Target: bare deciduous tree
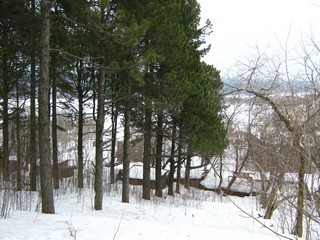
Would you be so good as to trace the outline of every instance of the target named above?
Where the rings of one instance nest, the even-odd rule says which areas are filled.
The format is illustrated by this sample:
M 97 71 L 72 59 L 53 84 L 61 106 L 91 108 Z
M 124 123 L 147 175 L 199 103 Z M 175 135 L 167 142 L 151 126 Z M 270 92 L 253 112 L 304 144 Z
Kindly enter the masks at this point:
M 273 151 L 280 166 L 285 166 L 288 159 L 291 169 L 286 168 L 274 174 L 277 180 L 272 182 L 272 189 L 267 207 L 266 217 L 270 217 L 277 203 L 275 201 L 277 189 L 281 186 L 284 172 L 297 172 L 298 177 L 296 201 L 291 201 L 292 205 L 295 202 L 296 216 L 294 228 L 292 232 L 301 238 L 303 231 L 303 216 L 307 214 L 305 207 L 305 198 L 306 188 L 305 177 L 307 170 L 310 171 L 310 146 L 314 146 L 315 142 L 308 142 L 309 136 L 313 129 L 313 125 L 319 117 L 319 113 L 318 94 L 314 94 L 318 91 L 317 81 L 314 77 L 316 68 L 315 64 L 309 63 L 304 59 L 303 64 L 297 65 L 296 61 L 290 61 L 289 54 L 285 47 L 283 49 L 284 54 L 276 57 L 271 57 L 264 53 L 258 52 L 258 56 L 252 61 L 240 65 L 240 74 L 236 75 L 240 85 L 235 87 L 236 91 L 242 91 L 251 96 L 252 100 L 258 99 L 264 103 L 269 108 L 268 112 L 272 111 L 275 117 L 264 120 L 273 122 L 269 129 L 276 129 L 279 133 L 274 140 L 273 146 L 277 146 Z M 254 133 L 257 137 L 260 134 L 257 128 Z M 285 145 L 290 146 L 291 150 L 284 150 Z M 302 72 L 301 66 L 310 73 Z M 280 153 L 285 156 L 279 157 Z M 265 116 L 273 116 L 269 114 Z M 311 59 L 309 54 L 307 56 Z

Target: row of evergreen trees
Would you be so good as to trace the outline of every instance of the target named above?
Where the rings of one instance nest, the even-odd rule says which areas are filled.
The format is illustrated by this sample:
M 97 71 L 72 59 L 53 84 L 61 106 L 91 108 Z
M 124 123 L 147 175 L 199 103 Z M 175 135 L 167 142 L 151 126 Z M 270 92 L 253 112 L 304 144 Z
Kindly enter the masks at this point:
M 192 156 L 202 155 L 209 159 L 212 155 L 220 153 L 225 147 L 225 132 L 221 111 L 221 97 L 220 92 L 222 85 L 218 70 L 200 60 L 210 48 L 205 45 L 204 37 L 211 32 L 211 25 L 209 21 L 201 28 L 200 23 L 200 7 L 196 0 L 172 0 L 168 1 L 150 0 L 41 0 L 2 0 L 0 8 L 0 85 L 2 144 L 2 162 L 4 180 L 8 179 L 8 168 L 9 156 L 14 150 L 20 166 L 24 158 L 30 165 L 30 189 L 36 191 L 36 160 L 40 155 L 40 172 L 43 212 L 54 213 L 52 186 L 59 189 L 58 170 L 57 108 L 63 106 L 65 113 L 77 120 L 78 132 L 78 187 L 83 189 L 83 128 L 89 105 L 92 110 L 96 130 L 95 183 L 95 199 L 94 208 L 98 210 L 102 209 L 102 190 L 104 137 L 106 116 L 112 119 L 111 179 L 114 179 L 114 159 L 118 117 L 123 115 L 124 135 L 123 164 L 123 192 L 122 201 L 129 202 L 129 165 L 128 146 L 130 142 L 130 129 L 134 128 L 144 140 L 144 172 L 143 199 L 150 199 L 150 171 L 152 139 L 156 138 L 156 178 L 160 180 L 163 155 L 163 140 L 171 141 L 170 157 L 166 156 L 171 167 L 170 176 L 169 193 L 173 194 L 172 184 L 174 170 L 185 158 L 188 167 Z M 51 184 L 51 161 L 53 165 L 53 184 Z M 156 194 L 161 195 L 161 187 L 159 183 Z M 21 182 L 18 177 L 17 189 L 21 190 Z M 15 125 L 15 135 L 11 129 L 11 125 Z M 28 142 L 24 146 L 21 141 Z

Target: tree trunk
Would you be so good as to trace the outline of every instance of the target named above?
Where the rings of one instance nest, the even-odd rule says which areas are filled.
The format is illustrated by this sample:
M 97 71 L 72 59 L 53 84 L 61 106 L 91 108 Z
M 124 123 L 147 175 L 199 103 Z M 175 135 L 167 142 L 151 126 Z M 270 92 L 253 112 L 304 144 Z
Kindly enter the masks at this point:
M 8 65 L 8 60 L 6 55 L 4 52 L 2 67 L 3 81 L 3 85 L 2 108 L 2 135 L 3 141 L 2 145 L 3 149 L 3 157 L 1 165 L 2 165 L 3 175 L 3 180 L 8 182 L 10 181 L 9 160 L 9 108 L 8 104 L 9 92 L 9 79 L 8 68 L 7 63 Z
M 42 213 L 48 213 L 52 214 L 55 212 L 54 207 L 54 203 L 52 181 L 51 161 L 50 156 L 51 156 L 50 147 L 50 126 L 49 103 L 49 91 L 50 87 L 49 70 L 49 54 L 50 32 L 50 10 L 53 3 L 49 1 L 43 0 L 41 2 L 41 15 L 42 19 L 41 40 L 40 72 L 39 93 L 39 141 L 41 144 L 39 149 L 40 157 L 40 174 L 41 186 L 42 208 Z
M 112 136 L 111 147 L 111 151 L 110 170 L 110 181 L 112 185 L 115 181 L 115 162 L 116 152 L 117 130 L 118 112 L 116 105 L 113 101 L 112 103 L 112 109 L 111 114 L 112 114 L 111 118 L 112 122 Z
M 175 169 L 175 165 L 174 167 L 175 161 L 175 154 L 176 136 L 176 123 L 173 119 L 172 133 L 171 148 L 171 149 L 169 161 L 170 163 L 170 169 L 168 183 L 168 195 L 174 196 L 172 195 L 174 194 L 173 187 L 174 177 Z
M 36 70 L 35 49 L 34 51 L 35 45 L 35 36 L 34 31 L 36 23 L 35 22 L 35 0 L 31 0 L 32 18 L 32 25 L 30 30 L 31 32 L 31 47 L 34 49 L 31 52 L 31 56 L 30 89 L 30 144 L 29 154 L 30 168 L 30 191 L 37 191 L 37 168 L 36 164 L 37 154 L 37 137 L 36 111 Z
M 299 182 L 298 183 L 298 199 L 297 206 L 296 223 L 294 227 L 294 234 L 301 238 L 303 233 L 303 221 L 304 201 L 304 195 L 305 189 L 304 191 L 305 183 L 304 177 L 305 173 L 306 153 L 306 151 L 301 141 L 301 140 L 300 136 L 296 141 L 296 148 L 297 146 L 299 152 L 300 162 L 298 177 Z
M 232 178 L 227 187 L 225 191 L 225 194 L 229 194 L 231 190 L 231 188 L 235 182 L 237 178 L 237 175 L 241 172 L 244 167 L 246 162 L 248 161 L 250 154 L 250 142 L 248 142 L 248 148 L 245 156 L 244 157 L 243 161 L 237 166 L 233 175 L 232 174 Z
M 265 219 L 271 219 L 272 216 L 274 211 L 277 207 L 278 203 L 278 195 L 281 189 L 281 186 L 284 178 L 284 174 L 282 173 L 278 173 L 276 179 L 270 181 L 272 182 L 271 185 L 272 189 L 267 201 L 266 206 L 266 212 L 264 216 Z
M 1 68 L 2 74 L 2 78 L 1 80 L 2 84 L 0 92 L 2 101 L 1 106 L 2 104 L 1 118 L 2 116 L 2 143 L 3 157 L 4 158 L 0 159 L 1 163 L 0 165 L 2 172 L 3 176 L 3 180 L 8 183 L 5 183 L 5 187 L 9 187 L 10 176 L 9 165 L 9 108 L 8 104 L 9 100 L 8 101 L 9 95 L 9 64 L 8 56 L 6 51 L 1 51 L 2 57 L 2 64 L 1 62 L 2 70 Z M 3 31 L 1 32 L 4 44 L 4 49 L 10 47 L 5 45 L 9 40 L 7 35 L 10 30 L 5 25 Z
M 188 150 L 186 162 L 185 178 L 184 180 L 185 188 L 189 189 L 190 185 L 190 178 L 191 162 L 191 151 L 190 146 L 188 146 Z
M 104 119 L 104 105 L 105 95 L 104 97 L 105 91 L 105 78 L 104 55 L 104 45 L 102 41 L 100 48 L 102 58 L 102 62 L 100 66 L 100 73 L 98 83 L 98 103 L 96 123 L 96 145 L 95 168 L 95 184 L 94 182 L 95 189 L 95 193 L 94 210 L 102 210 L 103 190 L 103 141 Z
M 220 194 L 221 192 L 221 188 L 223 180 L 223 171 L 222 173 L 223 169 L 223 153 L 220 153 L 219 156 L 219 183 L 217 189 Z
M 21 146 L 20 127 L 20 116 L 19 95 L 19 86 L 17 81 L 16 88 L 16 128 L 16 141 L 17 149 L 16 147 L 17 155 L 17 190 L 20 191 L 22 190 L 22 186 L 21 171 Z
M 59 185 L 58 154 L 58 147 L 57 126 L 57 93 L 56 95 L 57 90 L 57 86 L 56 71 L 55 72 L 56 66 L 56 58 L 54 54 L 52 54 L 51 59 L 52 59 L 51 64 L 52 67 L 51 72 L 51 77 L 52 93 L 51 98 L 52 96 L 52 130 L 51 128 L 52 136 L 52 150 L 53 170 L 53 179 L 54 189 L 59 189 Z
M 77 143 L 78 173 L 78 188 L 81 189 L 84 187 L 83 180 L 83 126 L 84 122 L 83 103 L 83 88 L 81 82 L 82 84 L 82 77 L 83 65 L 82 60 L 77 60 L 77 66 L 76 64 L 77 70 L 77 86 L 78 106 L 78 128 L 77 139 Z
M 157 126 L 156 141 L 157 142 L 156 149 L 156 196 L 158 197 L 162 197 L 162 182 L 161 178 L 162 162 L 162 154 L 163 136 L 163 131 L 162 127 L 163 123 L 163 116 L 160 112 L 160 114 L 158 114 Z
M 144 135 L 144 144 L 143 165 L 143 199 L 148 200 L 150 200 L 150 193 L 151 189 L 150 174 L 151 154 L 151 139 L 152 123 L 151 119 L 152 115 L 151 104 L 151 99 L 148 97 L 146 97 L 145 104 L 145 114 Z
M 265 173 L 260 170 L 261 185 L 260 202 L 262 208 L 265 209 L 267 208 L 267 204 L 268 202 L 267 197 L 268 199 L 267 193 L 270 187 L 271 187 L 271 183 L 267 179 L 265 175 Z M 266 186 L 267 180 L 268 182 L 268 183 Z
M 129 203 L 129 180 L 130 166 L 129 153 L 130 135 L 130 131 L 131 111 L 131 105 L 130 101 L 131 91 L 131 83 L 130 76 L 128 76 L 127 96 L 124 115 L 124 133 L 123 154 L 123 181 L 122 198 L 122 202 L 127 203 Z
M 298 177 L 299 182 L 298 185 L 298 201 L 297 206 L 296 223 L 292 232 L 298 236 L 298 237 L 302 237 L 303 231 L 303 222 L 304 200 L 304 189 L 305 183 L 304 178 L 305 172 L 306 154 L 306 150 L 303 144 L 302 139 L 302 135 L 299 128 L 295 128 L 292 124 L 289 118 L 281 113 L 279 108 L 273 100 L 266 96 L 260 93 L 254 91 L 246 90 L 247 92 L 251 93 L 267 102 L 268 102 L 279 118 L 284 124 L 288 131 L 292 134 L 293 138 L 293 144 L 298 152 L 300 159 L 300 163 Z
M 176 193 L 180 194 L 180 186 L 181 172 L 182 156 L 182 132 L 180 127 L 179 131 L 179 135 L 178 150 L 177 168 L 177 174 L 176 189 Z

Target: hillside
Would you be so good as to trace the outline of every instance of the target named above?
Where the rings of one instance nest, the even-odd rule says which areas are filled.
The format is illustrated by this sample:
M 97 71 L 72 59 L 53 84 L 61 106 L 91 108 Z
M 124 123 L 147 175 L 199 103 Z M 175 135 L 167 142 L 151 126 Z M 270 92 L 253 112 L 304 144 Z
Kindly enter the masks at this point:
M 152 202 L 142 200 L 136 187 L 131 187 L 131 204 L 121 203 L 121 186 L 117 184 L 106 190 L 104 200 L 104 211 L 92 211 L 93 193 L 88 190 L 80 194 L 71 189 L 55 192 L 56 210 L 56 215 L 47 215 L 39 213 L 38 204 L 40 200 L 36 194 L 32 195 L 26 192 L 10 197 L 10 203 L 14 206 L 8 214 L 7 219 L 0 219 L 1 240 L 40 240 L 49 239 L 53 240 L 70 239 L 86 240 L 115 239 L 119 240 L 124 239 L 136 240 L 151 239 L 155 240 L 172 239 L 176 240 L 209 239 L 248 239 L 263 240 L 282 239 L 271 231 L 281 232 L 281 226 L 276 224 L 272 221 L 259 218 L 259 211 L 255 197 L 239 198 L 235 197 L 229 198 L 219 196 L 212 192 L 197 190 L 193 189 L 174 198 L 168 197 L 161 199 L 153 198 Z M 24 207 L 28 208 L 32 211 L 21 211 L 15 210 L 17 201 L 19 197 L 23 202 Z M 264 226 L 240 210 L 240 208 L 259 220 Z

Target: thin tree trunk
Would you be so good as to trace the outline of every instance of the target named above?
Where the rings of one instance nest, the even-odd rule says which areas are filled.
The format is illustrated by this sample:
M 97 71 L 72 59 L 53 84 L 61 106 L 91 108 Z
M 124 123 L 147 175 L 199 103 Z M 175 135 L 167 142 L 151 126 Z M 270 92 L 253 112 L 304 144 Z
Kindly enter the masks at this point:
M 129 153 L 130 135 L 130 131 L 131 111 L 131 105 L 130 101 L 131 91 L 131 81 L 129 76 L 128 75 L 127 90 L 127 96 L 124 115 L 124 133 L 123 154 L 123 181 L 122 198 L 122 202 L 127 203 L 129 203 L 129 184 L 130 164 Z
M 184 180 L 185 188 L 189 189 L 190 185 L 190 178 L 191 162 L 191 151 L 190 146 L 188 146 L 188 150 L 186 162 L 185 178 Z
M 223 171 L 222 173 L 223 169 L 223 153 L 220 153 L 219 156 L 219 183 L 217 189 L 220 194 L 221 192 L 221 188 L 223 180 Z
M 112 123 L 112 136 L 111 147 L 111 151 L 110 170 L 110 181 L 112 185 L 115 181 L 115 165 L 116 149 L 117 127 L 118 115 L 118 111 L 115 103 L 113 101 L 112 104 L 112 112 L 111 110 L 112 116 L 111 115 Z
M 57 131 L 57 96 L 56 91 L 57 93 L 56 73 L 55 68 L 56 70 L 56 59 L 54 55 L 53 54 L 51 58 L 52 60 L 51 78 L 52 90 L 52 127 L 51 131 L 52 135 L 52 150 L 53 170 L 53 177 L 54 189 L 59 189 L 59 185 L 58 154 L 58 145 L 57 140 L 58 142 Z
M 176 189 L 176 193 L 180 194 L 180 188 L 181 172 L 182 156 L 182 131 L 180 127 L 179 131 L 179 135 L 178 150 L 177 168 L 177 174 Z
M 37 168 L 36 164 L 37 154 L 37 137 L 36 130 L 37 132 L 36 119 L 36 70 L 35 49 L 34 51 L 35 45 L 35 36 L 34 31 L 36 23 L 35 22 L 35 0 L 31 0 L 32 20 L 32 25 L 30 30 L 31 32 L 31 47 L 33 48 L 31 52 L 31 56 L 30 89 L 30 127 L 30 147 L 29 151 L 30 165 L 30 191 L 37 191 Z
M 163 131 L 162 127 L 163 123 L 163 116 L 160 112 L 160 114 L 158 114 L 157 126 L 156 141 L 157 142 L 156 145 L 156 196 L 158 197 L 162 197 L 162 182 L 161 178 L 162 162 L 162 154 L 163 136 Z
M 54 207 L 54 203 L 52 181 L 51 161 L 50 156 L 51 156 L 50 147 L 50 126 L 49 103 L 49 91 L 50 87 L 49 70 L 49 53 L 50 31 L 50 10 L 53 2 L 42 0 L 41 3 L 41 13 L 42 19 L 41 40 L 40 74 L 39 91 L 39 141 L 41 144 L 39 149 L 40 157 L 40 174 L 41 186 L 42 208 L 42 213 L 48 213 L 53 214 L 55 211 Z
M 144 130 L 144 142 L 143 165 L 143 194 L 142 198 L 146 200 L 150 200 L 151 183 L 150 180 L 150 170 L 152 159 L 151 161 L 152 135 L 152 99 L 150 95 L 150 89 L 152 85 L 153 79 L 153 74 L 154 68 L 153 64 L 145 65 L 146 69 L 144 80 L 145 81 L 144 90 L 145 103 L 144 110 L 145 117 Z M 149 37 L 145 40 L 146 48 L 149 44 Z
M 151 189 L 150 174 L 151 154 L 151 139 L 152 123 L 151 119 L 152 115 L 151 106 L 151 99 L 148 97 L 146 97 L 145 104 L 145 114 L 144 135 L 144 144 L 143 165 L 143 199 L 148 200 L 150 200 L 150 193 Z
M 175 168 L 175 156 L 174 158 L 175 154 L 176 136 L 176 123 L 173 119 L 172 132 L 171 149 L 169 161 L 170 163 L 170 169 L 168 183 L 168 195 L 174 196 L 172 195 L 174 194 L 173 187 L 174 178 Z
M 8 60 L 6 54 L 4 54 L 3 59 L 2 67 L 3 75 L 3 94 L 2 99 L 3 97 L 2 104 L 2 130 L 3 144 L 2 142 L 3 148 L 3 161 L 1 165 L 2 165 L 3 173 L 3 180 L 8 182 L 10 181 L 9 160 L 9 108 L 8 104 L 9 92 L 9 77 L 7 65 L 8 64 Z
M 20 191 L 22 190 L 22 186 L 21 171 L 21 146 L 20 127 L 20 116 L 19 95 L 19 87 L 17 82 L 16 87 L 16 109 L 16 139 L 17 149 L 16 147 L 17 155 L 17 190 Z
M 245 155 L 243 160 L 234 173 L 225 191 L 225 194 L 229 194 L 231 190 L 231 188 L 235 182 L 237 178 L 237 175 L 241 172 L 245 165 L 245 164 L 249 158 L 249 148 L 251 147 L 248 147 L 246 154 L 247 155 Z
M 84 187 L 83 180 L 83 127 L 84 121 L 83 123 L 84 118 L 83 109 L 83 94 L 82 81 L 82 77 L 83 65 L 82 60 L 77 60 L 77 86 L 78 106 L 78 125 L 77 144 L 77 148 L 78 168 L 78 188 L 81 188 L 80 189 Z

